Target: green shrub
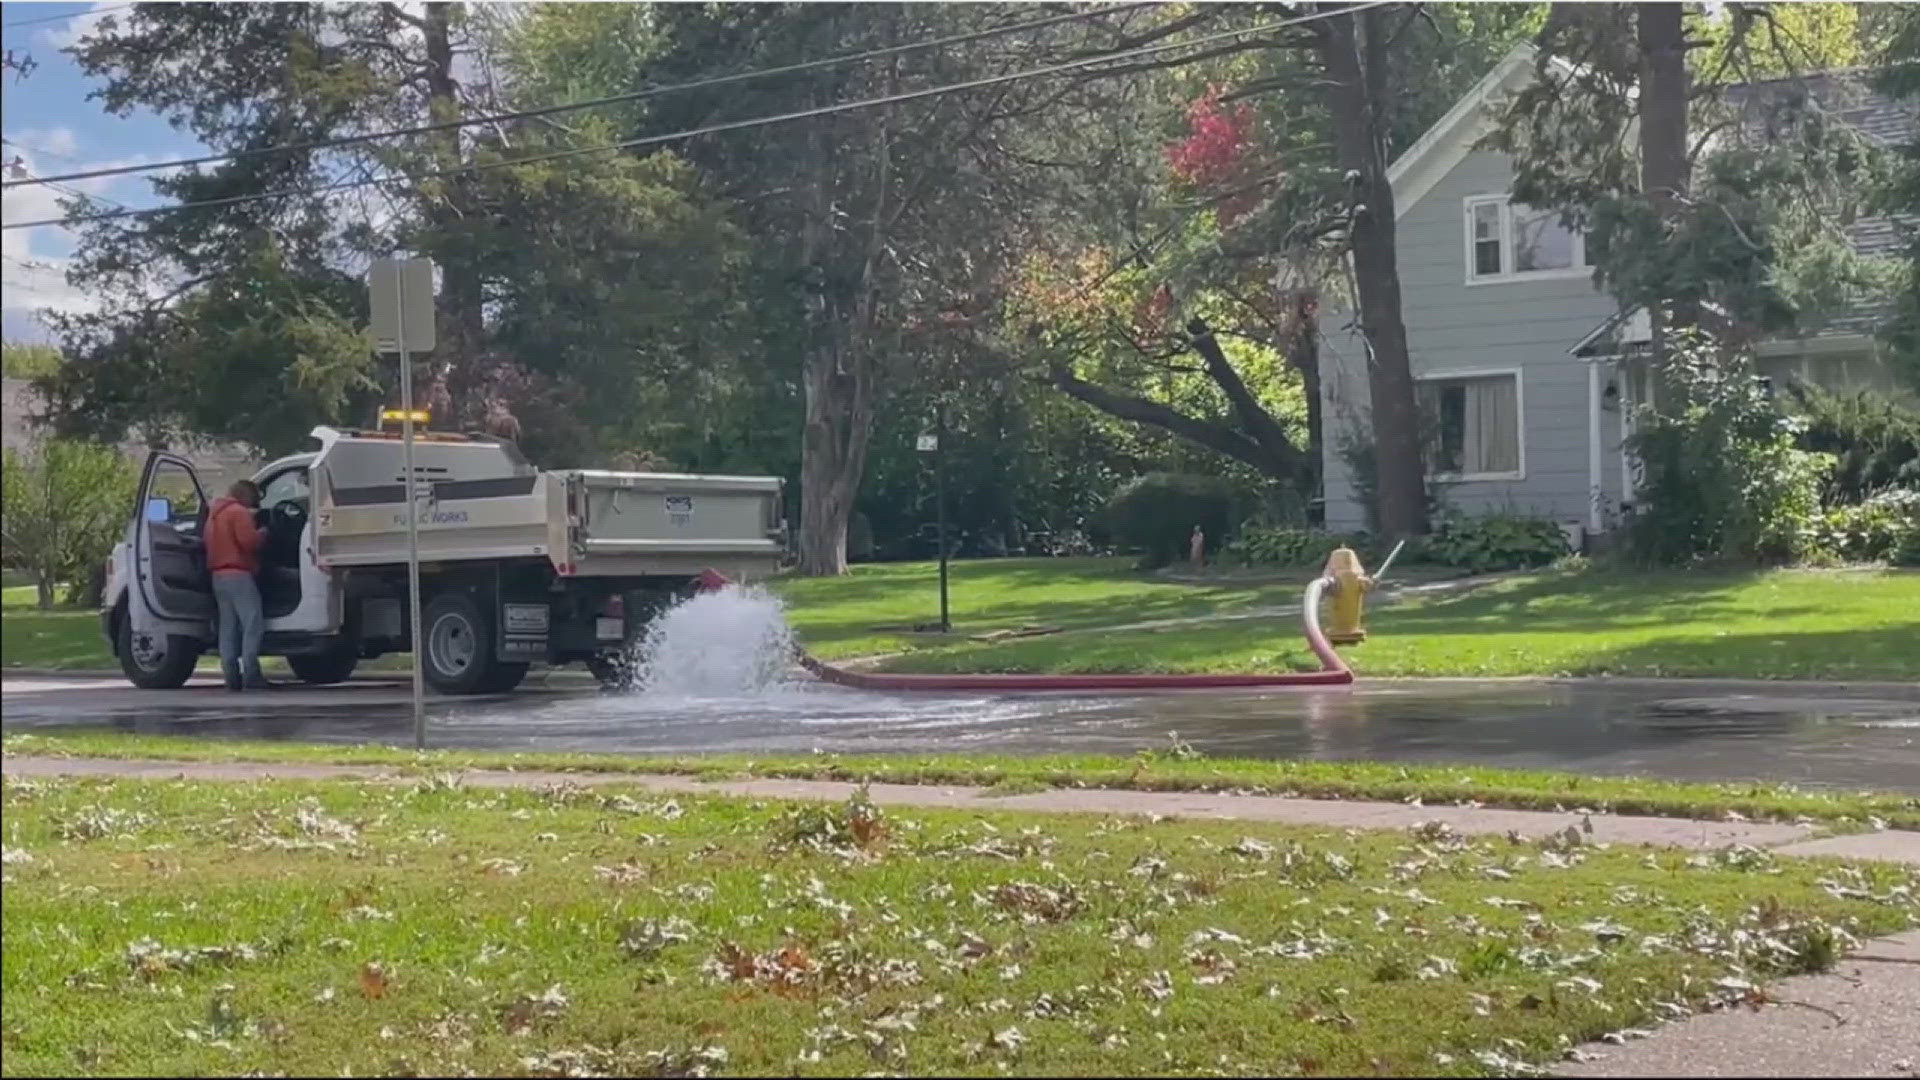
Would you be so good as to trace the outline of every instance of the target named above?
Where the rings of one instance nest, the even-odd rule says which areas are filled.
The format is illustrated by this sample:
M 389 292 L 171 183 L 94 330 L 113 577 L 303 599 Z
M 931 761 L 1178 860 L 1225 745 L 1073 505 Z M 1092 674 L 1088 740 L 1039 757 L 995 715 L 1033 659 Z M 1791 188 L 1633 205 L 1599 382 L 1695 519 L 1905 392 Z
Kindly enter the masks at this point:
M 1920 567 L 1920 522 L 1910 518 L 1898 541 L 1889 556 L 1889 561 L 1897 566 Z
M 1791 397 L 1805 423 L 1796 440 L 1801 449 L 1832 454 L 1837 462 L 1822 491 L 1828 505 L 1860 503 L 1876 492 L 1896 487 L 1920 490 L 1920 409 L 1871 390 L 1844 395 L 1797 383 L 1791 387 Z
M 133 466 L 119 449 L 78 440 L 50 439 L 22 451 L 6 448 L 0 486 L 0 559 L 8 569 L 28 575 L 36 585 L 39 608 L 51 607 L 57 583 L 87 583 L 99 568 L 126 527 L 126 510 L 133 501 L 137 479 Z
M 1813 552 L 1821 508 L 1820 491 L 1833 463 L 1831 455 L 1804 450 L 1795 445 L 1801 424 L 1783 416 L 1756 379 L 1750 359 L 1742 353 L 1719 349 L 1697 334 L 1684 335 L 1656 373 L 1660 380 L 1659 405 L 1637 410 L 1638 430 L 1628 444 L 1645 470 L 1638 505 L 1628 533 L 1630 552 L 1643 561 L 1675 565 L 1708 558 L 1750 563 L 1794 562 Z
M 1552 519 L 1516 513 L 1496 513 L 1474 517 L 1458 516 L 1445 518 L 1426 540 L 1423 553 L 1430 561 L 1475 573 L 1534 568 L 1549 565 L 1569 553 L 1566 535 L 1559 524 Z
M 1223 552 L 1227 558 L 1245 566 L 1316 567 L 1323 564 L 1329 552 L 1342 545 L 1361 550 L 1365 540 L 1364 534 L 1340 534 L 1302 528 L 1248 525 L 1243 527 L 1236 538 Z
M 1198 524 L 1205 532 L 1208 551 L 1217 551 L 1225 544 L 1233 522 L 1241 519 L 1251 500 L 1237 485 L 1217 477 L 1169 473 L 1150 473 L 1125 484 L 1102 511 L 1104 530 L 1119 546 L 1139 552 L 1144 568 L 1159 568 L 1187 556 L 1192 528 Z
M 1877 494 L 1858 504 L 1831 507 L 1822 513 L 1816 523 L 1813 549 L 1819 554 L 1845 562 L 1893 562 L 1904 565 L 1920 564 L 1920 491 L 1894 489 Z

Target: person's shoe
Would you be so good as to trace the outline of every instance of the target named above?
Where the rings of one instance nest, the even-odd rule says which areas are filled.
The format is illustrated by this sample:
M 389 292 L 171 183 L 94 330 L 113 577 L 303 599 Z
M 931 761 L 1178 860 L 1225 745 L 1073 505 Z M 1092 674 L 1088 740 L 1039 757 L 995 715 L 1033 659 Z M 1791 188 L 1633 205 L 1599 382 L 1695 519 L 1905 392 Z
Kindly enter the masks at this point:
M 284 684 L 269 681 L 263 677 L 258 679 L 248 681 L 243 688 L 248 691 L 266 691 L 282 689 Z

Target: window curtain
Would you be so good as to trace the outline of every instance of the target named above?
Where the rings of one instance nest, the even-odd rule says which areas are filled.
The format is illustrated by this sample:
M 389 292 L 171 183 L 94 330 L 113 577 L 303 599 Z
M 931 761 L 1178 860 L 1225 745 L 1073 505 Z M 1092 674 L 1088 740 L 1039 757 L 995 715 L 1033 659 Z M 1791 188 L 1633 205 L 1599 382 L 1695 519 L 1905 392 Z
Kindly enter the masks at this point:
M 1519 468 L 1519 422 L 1515 379 L 1502 378 L 1469 380 L 1465 385 L 1465 443 L 1461 470 L 1468 473 L 1497 473 L 1516 472 Z

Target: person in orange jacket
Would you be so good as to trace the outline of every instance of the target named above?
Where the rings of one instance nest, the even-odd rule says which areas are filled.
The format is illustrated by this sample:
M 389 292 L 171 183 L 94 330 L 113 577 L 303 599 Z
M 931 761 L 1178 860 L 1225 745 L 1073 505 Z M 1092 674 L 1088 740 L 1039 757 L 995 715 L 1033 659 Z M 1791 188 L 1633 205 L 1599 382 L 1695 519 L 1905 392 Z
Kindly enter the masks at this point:
M 262 495 L 258 486 L 245 478 L 232 484 L 227 497 L 214 501 L 207 524 L 206 551 L 218 613 L 218 642 L 223 673 L 228 690 L 271 689 L 260 668 L 259 653 L 264 630 L 264 612 L 257 577 L 260 567 L 260 553 L 268 533 L 256 523 L 255 509 Z

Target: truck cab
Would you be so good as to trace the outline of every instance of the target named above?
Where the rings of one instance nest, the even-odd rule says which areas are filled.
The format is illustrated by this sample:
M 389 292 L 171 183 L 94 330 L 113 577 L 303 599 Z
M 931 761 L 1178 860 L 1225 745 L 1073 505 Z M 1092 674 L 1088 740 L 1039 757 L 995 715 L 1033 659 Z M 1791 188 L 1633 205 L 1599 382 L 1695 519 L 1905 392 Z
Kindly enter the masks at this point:
M 513 689 L 533 662 L 583 662 L 606 682 L 624 678 L 627 653 L 652 615 L 693 589 L 702 569 L 718 566 L 736 580 L 772 573 L 785 553 L 777 478 L 536 470 L 504 439 L 434 434 L 415 446 L 425 679 L 442 693 L 491 693 Z M 283 656 L 300 680 L 317 685 L 345 680 L 361 660 L 414 648 L 407 614 L 405 470 L 398 438 L 388 433 L 317 428 L 320 450 L 279 458 L 253 475 L 263 494 L 255 518 L 267 533 L 259 579 L 266 622 L 261 654 Z M 210 506 L 216 498 L 184 457 L 155 451 L 145 464 L 132 520 L 109 565 L 102 614 L 103 629 L 128 680 L 145 689 L 183 686 L 203 653 L 217 645 L 216 612 L 203 542 Z

